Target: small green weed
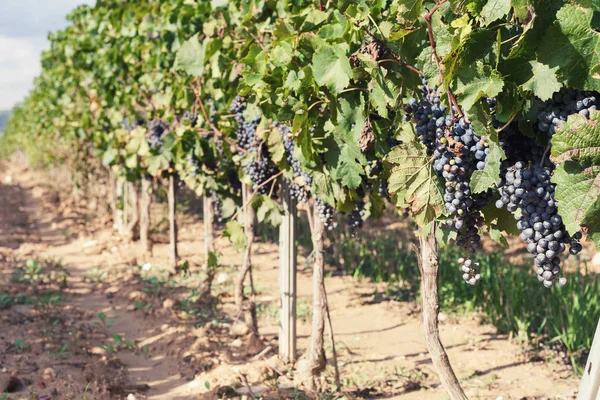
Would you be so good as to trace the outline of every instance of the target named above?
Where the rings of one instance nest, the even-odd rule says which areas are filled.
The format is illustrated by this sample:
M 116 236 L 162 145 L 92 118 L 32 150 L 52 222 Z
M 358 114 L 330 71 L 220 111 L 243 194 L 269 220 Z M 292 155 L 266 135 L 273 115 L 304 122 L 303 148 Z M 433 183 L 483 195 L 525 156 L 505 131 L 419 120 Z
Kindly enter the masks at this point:
M 97 317 L 100 321 L 101 322 L 95 321 L 94 322 L 95 325 L 102 326 L 108 329 L 109 328 L 114 324 L 115 320 L 112 318 L 107 319 L 107 315 L 103 312 L 99 312 L 98 314 L 97 312 Z

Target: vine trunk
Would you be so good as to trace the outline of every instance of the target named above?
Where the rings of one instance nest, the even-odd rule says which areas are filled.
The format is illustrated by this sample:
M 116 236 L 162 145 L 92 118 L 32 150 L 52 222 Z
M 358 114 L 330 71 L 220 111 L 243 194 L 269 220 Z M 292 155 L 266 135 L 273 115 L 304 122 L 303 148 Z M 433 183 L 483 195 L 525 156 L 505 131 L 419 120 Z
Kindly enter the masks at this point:
M 244 315 L 244 320 L 250 331 L 250 341 L 256 343 L 260 341 L 259 336 L 256 311 L 255 294 L 254 285 L 252 277 L 252 263 L 251 259 L 252 247 L 254 239 L 255 211 L 250 202 L 252 195 L 252 189 L 245 183 L 242 187 L 244 225 L 247 242 L 244 252 L 242 265 L 235 282 L 235 292 L 234 296 L 239 315 Z M 244 300 L 244 282 L 247 274 L 250 278 L 251 298 L 246 303 Z
M 204 266 L 206 274 L 205 285 L 203 290 L 205 295 L 210 294 L 211 288 L 215 273 L 215 269 L 210 262 L 211 253 L 215 252 L 214 243 L 214 215 L 213 200 L 211 195 L 207 193 L 203 196 L 204 238 Z
M 177 270 L 179 258 L 178 253 L 177 232 L 176 209 L 176 184 L 174 175 L 169 175 L 168 200 L 168 216 L 170 232 L 169 255 L 171 266 Z
M 433 363 L 437 370 L 441 381 L 447 392 L 451 400 L 466 400 L 467 398 L 453 370 L 446 352 L 440 338 L 438 322 L 439 309 L 438 294 L 438 246 L 434 228 L 428 235 L 429 236 L 420 238 L 420 250 L 419 265 L 422 277 L 421 285 L 423 323 L 426 343 Z
M 311 235 L 313 247 L 312 255 L 314 260 L 313 269 L 313 305 L 312 328 L 309 345 L 306 353 L 299 362 L 298 367 L 299 377 L 301 381 L 308 389 L 313 390 L 317 389 L 317 379 L 326 367 L 326 357 L 324 347 L 325 316 L 327 311 L 326 295 L 324 283 L 324 258 L 323 254 L 324 246 L 323 240 L 325 231 L 323 223 L 318 216 L 318 210 L 315 204 L 313 212 L 308 211 L 311 229 Z
M 150 181 L 146 179 L 142 179 L 141 184 L 140 218 L 140 240 L 142 248 L 146 252 L 150 252 L 152 245 L 149 235 L 150 220 L 151 220 L 150 214 L 151 200 L 152 200 L 150 192 L 151 185 Z

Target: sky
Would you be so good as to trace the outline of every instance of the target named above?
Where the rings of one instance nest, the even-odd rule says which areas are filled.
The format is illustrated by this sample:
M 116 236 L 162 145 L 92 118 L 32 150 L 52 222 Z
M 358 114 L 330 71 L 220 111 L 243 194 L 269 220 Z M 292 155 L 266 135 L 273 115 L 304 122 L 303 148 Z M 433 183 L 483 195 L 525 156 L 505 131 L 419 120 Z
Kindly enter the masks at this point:
M 0 110 L 11 109 L 17 102 L 22 101 L 32 87 L 34 77 L 38 75 L 41 69 L 40 58 L 42 50 L 49 47 L 47 36 L 48 32 L 64 28 L 68 22 L 65 17 L 75 6 L 82 4 L 93 4 L 96 0 L 0 0 Z

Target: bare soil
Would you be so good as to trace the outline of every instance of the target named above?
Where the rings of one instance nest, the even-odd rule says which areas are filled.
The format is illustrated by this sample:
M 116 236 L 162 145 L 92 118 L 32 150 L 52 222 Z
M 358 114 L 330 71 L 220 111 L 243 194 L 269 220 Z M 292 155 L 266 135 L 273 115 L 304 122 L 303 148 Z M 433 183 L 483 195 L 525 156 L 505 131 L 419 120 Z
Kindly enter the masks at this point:
M 202 279 L 203 223 L 193 215 L 180 213 L 180 255 L 191 263 L 189 276 L 169 276 L 167 242 L 155 243 L 151 256 L 144 254 L 137 244 L 119 239 L 106 215 L 93 215 L 85 202 L 60 201 L 45 175 L 22 167 L 1 163 L 0 176 L 0 393 L 7 390 L 9 399 L 205 399 L 251 397 L 303 399 L 315 397 L 293 386 L 293 367 L 277 360 L 278 250 L 275 243 L 257 243 L 254 252 L 254 277 L 258 291 L 259 323 L 263 344 L 247 343 L 232 300 L 232 277 L 242 258 L 223 238 L 216 241 L 222 266 L 211 298 L 197 297 Z M 331 276 L 326 280 L 344 391 L 324 398 L 365 398 L 446 399 L 424 344 L 418 304 L 392 301 L 380 297 L 382 286 L 345 276 Z M 441 315 L 441 335 L 459 379 L 471 399 L 574 399 L 579 381 L 552 351 L 531 351 L 526 344 L 495 333 L 495 327 L 484 323 L 479 315 Z M 298 278 L 299 352 L 304 352 L 310 331 L 311 272 L 302 268 Z M 161 230 L 167 208 L 157 203 L 154 212 L 154 239 L 166 240 Z M 323 377 L 324 388 L 334 381 L 331 361 Z

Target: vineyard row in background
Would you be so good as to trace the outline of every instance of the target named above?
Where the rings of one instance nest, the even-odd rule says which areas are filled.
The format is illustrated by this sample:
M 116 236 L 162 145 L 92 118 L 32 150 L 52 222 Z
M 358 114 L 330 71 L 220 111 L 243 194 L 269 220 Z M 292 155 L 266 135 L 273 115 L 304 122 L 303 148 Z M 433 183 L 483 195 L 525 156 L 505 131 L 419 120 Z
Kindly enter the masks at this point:
M 142 245 L 149 249 L 149 211 L 151 186 L 160 182 L 167 195 L 171 266 L 177 273 L 188 268 L 177 252 L 177 185 L 182 184 L 204 198 L 206 294 L 219 264 L 211 212 L 226 221 L 222 233 L 243 253 L 234 291 L 235 303 L 249 328 L 248 344 L 260 344 L 252 279 L 252 250 L 256 221 L 277 226 L 290 217 L 288 202 L 304 203 L 310 232 L 314 280 L 313 327 L 310 343 L 297 368 L 303 384 L 313 390 L 326 364 L 324 337 L 328 311 L 324 282 L 326 248 L 325 234 L 348 224 L 348 235 L 360 237 L 365 220 L 381 218 L 390 204 L 414 221 L 420 280 L 425 339 L 442 382 L 452 399 L 465 399 L 438 335 L 438 304 L 451 304 L 444 286 L 451 282 L 467 301 L 464 308 L 485 308 L 502 330 L 535 329 L 560 338 L 576 364 L 589 345 L 598 311 L 592 298 L 597 284 L 593 276 L 574 274 L 570 289 L 558 288 L 540 297 L 530 277 L 506 290 L 503 270 L 491 275 L 497 260 L 481 251 L 483 234 L 508 247 L 507 234 L 519 234 L 531 256 L 541 288 L 567 284 L 563 260 L 582 251 L 581 239 L 599 243 L 597 186 L 600 89 L 596 58 L 586 44 L 598 40 L 596 6 L 573 5 L 567 2 L 454 1 L 326 2 L 247 1 L 239 0 L 206 2 L 149 0 L 140 2 L 99 1 L 95 7 L 80 6 L 69 16 L 72 26 L 50 35 L 51 47 L 42 57 L 43 71 L 27 101 L 15 109 L 2 142 L 4 154 L 21 149 L 44 165 L 65 164 L 72 168 L 76 188 L 98 190 L 88 178 L 107 170 L 106 184 L 118 232 L 132 238 L 137 224 Z M 462 271 L 445 267 L 441 277 L 453 270 L 471 286 L 486 277 L 485 287 L 472 289 L 452 279 L 440 283 L 439 244 L 456 244 L 450 252 Z M 544 302 L 556 307 L 543 316 L 527 308 L 548 295 L 557 297 Z M 572 311 L 580 295 L 585 300 L 580 313 Z M 251 296 L 244 296 L 244 284 L 249 277 Z M 586 333 L 577 332 L 579 321 L 585 321 Z M 520 288 L 519 296 L 505 296 Z

